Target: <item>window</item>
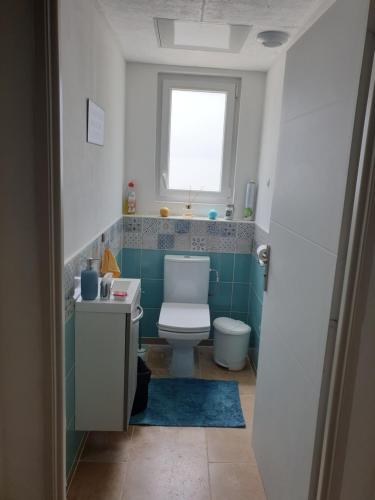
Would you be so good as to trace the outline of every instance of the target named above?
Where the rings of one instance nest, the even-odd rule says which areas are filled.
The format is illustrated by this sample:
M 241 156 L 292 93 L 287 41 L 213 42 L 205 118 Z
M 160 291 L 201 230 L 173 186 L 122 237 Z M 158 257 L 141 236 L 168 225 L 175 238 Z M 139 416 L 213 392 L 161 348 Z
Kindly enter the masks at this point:
M 159 74 L 159 106 L 157 148 L 157 166 L 158 194 L 162 200 L 185 201 L 190 190 L 192 199 L 198 202 L 207 202 L 226 203 L 233 199 L 233 183 L 237 133 L 237 99 L 239 88 L 239 79 L 225 78 Z

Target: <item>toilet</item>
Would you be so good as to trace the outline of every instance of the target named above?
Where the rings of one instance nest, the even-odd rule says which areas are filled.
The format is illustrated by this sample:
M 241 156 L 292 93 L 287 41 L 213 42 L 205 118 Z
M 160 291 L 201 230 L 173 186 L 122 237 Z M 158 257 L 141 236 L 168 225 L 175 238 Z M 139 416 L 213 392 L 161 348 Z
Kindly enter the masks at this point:
M 208 303 L 208 297 L 210 262 L 209 256 L 166 255 L 164 259 L 164 301 L 161 308 L 158 325 L 158 334 L 160 338 L 164 338 L 172 348 L 172 358 L 170 368 L 171 375 L 175 377 L 193 377 L 194 371 L 194 347 L 203 340 L 208 339 L 210 331 L 210 316 Z

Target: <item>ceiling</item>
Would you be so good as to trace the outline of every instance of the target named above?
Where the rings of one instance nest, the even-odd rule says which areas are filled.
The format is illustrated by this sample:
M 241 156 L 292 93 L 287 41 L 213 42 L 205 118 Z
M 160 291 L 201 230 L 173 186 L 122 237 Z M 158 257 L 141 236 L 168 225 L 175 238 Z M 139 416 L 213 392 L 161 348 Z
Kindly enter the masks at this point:
M 311 20 L 323 11 L 322 7 L 327 3 L 333 3 L 326 0 L 98 0 L 100 8 L 118 39 L 126 60 L 162 64 L 250 70 L 267 70 L 278 55 L 294 42 L 307 25 L 311 25 Z M 250 33 L 239 53 L 218 52 L 167 48 L 160 48 L 155 32 L 154 18 L 164 18 L 200 22 L 251 25 Z M 272 49 L 264 47 L 256 41 L 257 34 L 265 30 L 284 30 L 289 32 L 291 36 L 288 45 Z

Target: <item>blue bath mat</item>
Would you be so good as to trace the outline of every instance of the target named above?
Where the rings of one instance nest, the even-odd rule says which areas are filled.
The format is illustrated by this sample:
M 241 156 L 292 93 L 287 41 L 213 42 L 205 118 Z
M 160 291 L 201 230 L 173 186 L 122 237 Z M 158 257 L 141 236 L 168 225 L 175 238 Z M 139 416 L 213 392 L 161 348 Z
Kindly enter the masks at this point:
M 145 411 L 131 417 L 130 423 L 137 425 L 196 427 L 246 427 L 241 407 L 237 381 L 223 381 L 186 378 L 164 378 L 156 379 L 152 378 L 149 385 L 149 393 L 148 406 Z

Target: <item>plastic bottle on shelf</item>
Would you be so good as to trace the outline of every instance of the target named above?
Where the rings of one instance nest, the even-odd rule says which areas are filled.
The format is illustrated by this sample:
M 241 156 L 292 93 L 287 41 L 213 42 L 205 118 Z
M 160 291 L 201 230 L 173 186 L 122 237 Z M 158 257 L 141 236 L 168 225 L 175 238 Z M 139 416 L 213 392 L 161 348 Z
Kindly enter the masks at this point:
M 136 198 L 135 185 L 134 181 L 129 181 L 124 205 L 124 213 L 127 214 L 135 214 L 136 210 Z

